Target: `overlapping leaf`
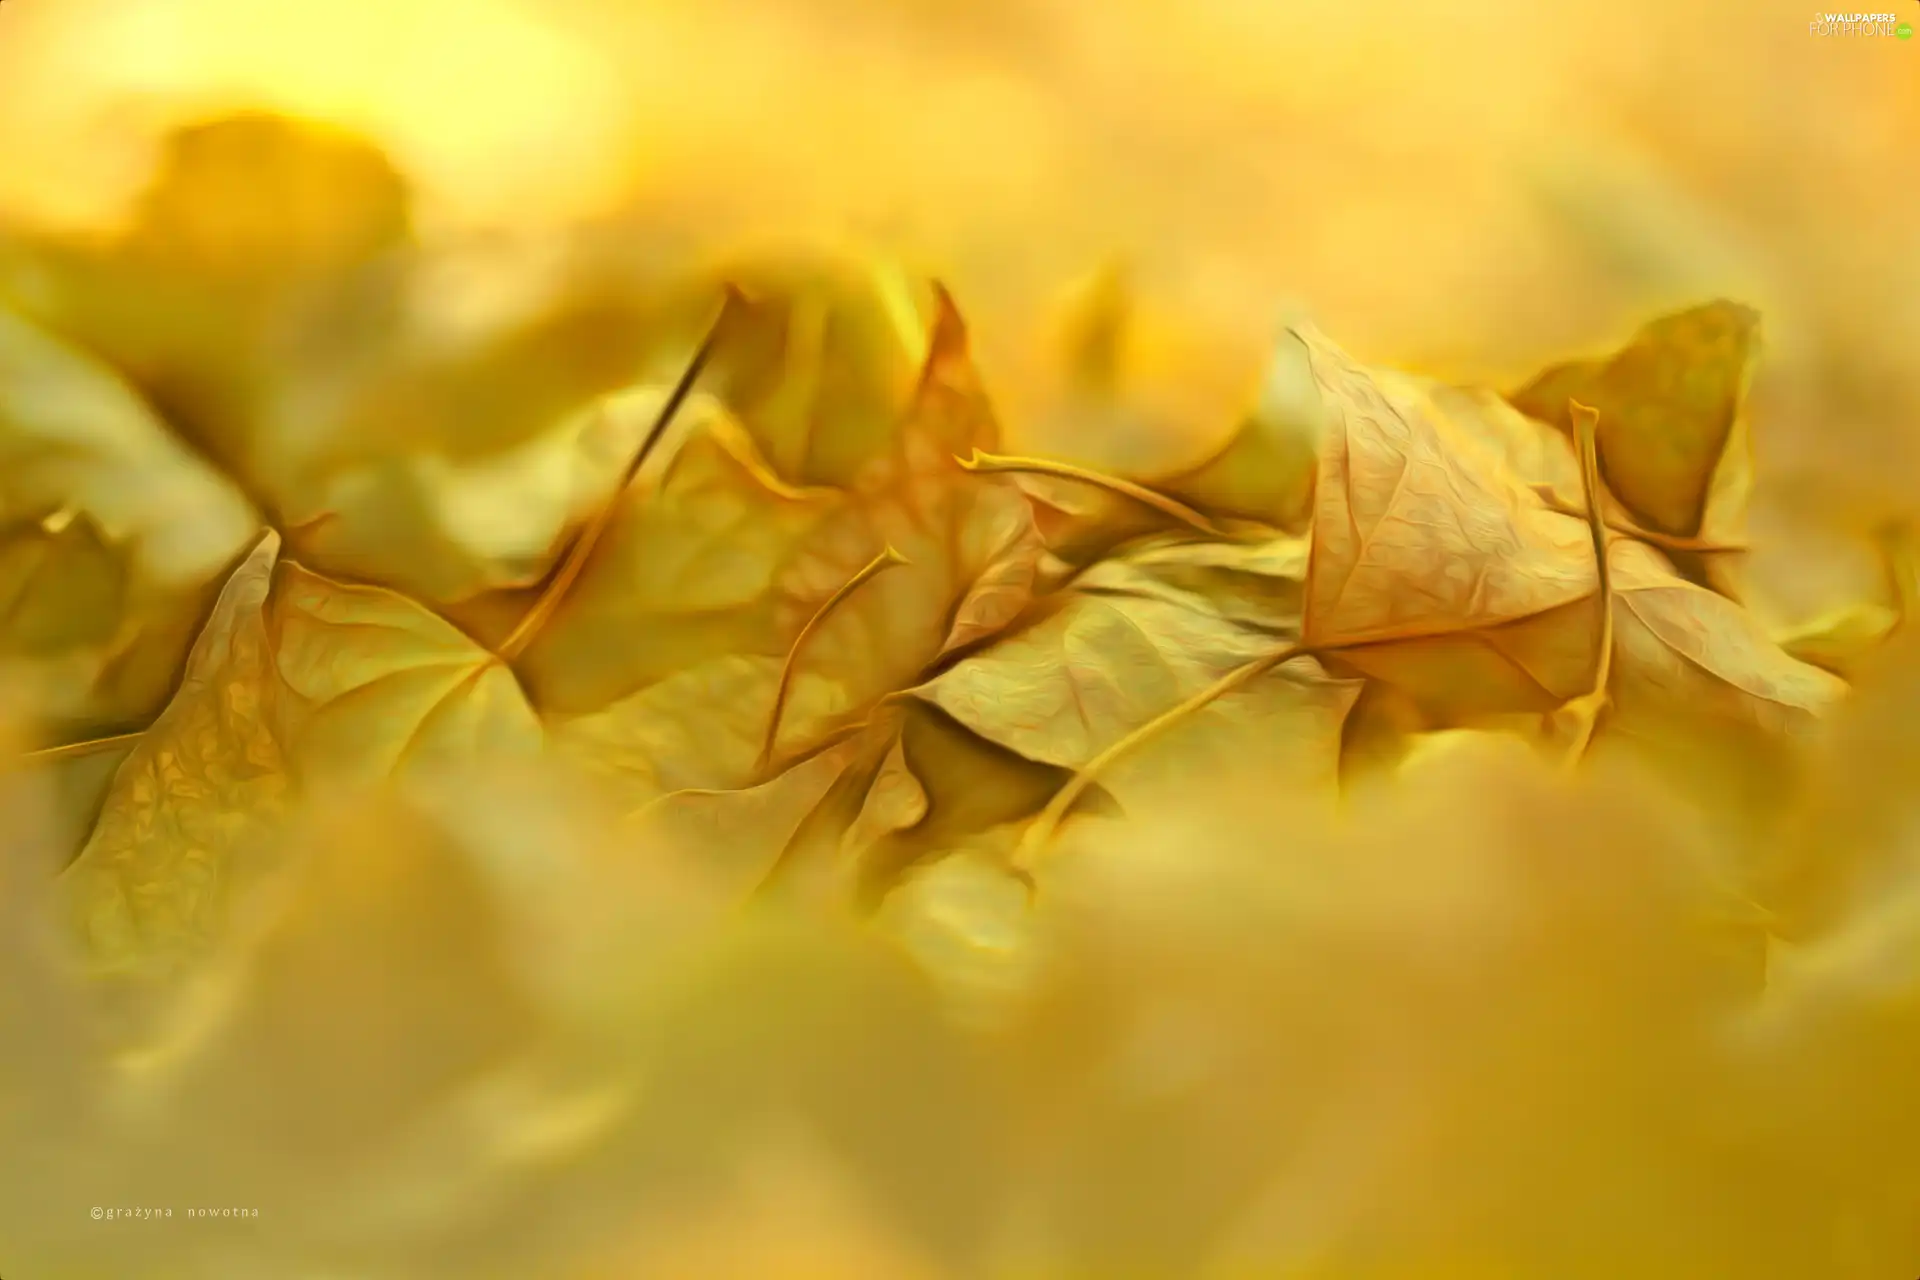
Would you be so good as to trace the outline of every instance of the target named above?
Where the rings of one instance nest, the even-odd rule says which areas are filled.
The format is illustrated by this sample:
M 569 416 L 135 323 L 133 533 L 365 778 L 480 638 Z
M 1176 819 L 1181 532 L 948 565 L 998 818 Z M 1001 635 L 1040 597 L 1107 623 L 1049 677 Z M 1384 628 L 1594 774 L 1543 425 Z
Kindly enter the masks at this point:
M 1082 769 L 1123 739 L 1288 637 L 1298 627 L 1300 582 L 1306 558 L 1297 542 L 1263 545 L 1175 544 L 1109 560 L 1087 571 L 1020 630 L 939 675 L 915 693 L 983 737 L 1031 760 L 1066 769 Z M 1356 689 L 1352 684 L 1328 679 L 1311 658 L 1302 658 L 1235 698 L 1223 699 L 1187 728 L 1200 731 L 1208 718 L 1238 725 L 1230 738 L 1240 752 L 1283 751 L 1306 780 L 1319 771 L 1330 782 L 1337 759 L 1341 725 Z M 1198 747 L 1204 733 L 1173 748 L 1198 773 L 1221 765 L 1221 742 L 1209 754 Z M 1102 782 L 1124 802 L 1125 779 L 1111 776 Z
M 1598 439 L 1601 465 L 1609 490 L 1640 525 L 1654 534 L 1734 549 L 1742 542 L 1754 465 L 1745 398 L 1759 350 L 1759 316 L 1749 307 L 1720 299 L 1652 321 L 1611 357 L 1555 365 L 1512 394 L 1512 403 L 1529 415 L 1570 432 L 1569 399 L 1593 406 L 1600 414 Z M 1716 587 L 1731 585 L 1725 557 L 1711 557 L 1695 574 Z
M 230 580 L 189 660 L 180 691 L 120 767 L 92 836 L 67 874 L 73 906 L 99 965 L 110 971 L 170 963 L 218 936 L 235 889 L 262 874 L 273 823 L 298 794 L 468 759 L 528 756 L 543 746 L 543 730 L 509 669 L 447 622 L 392 591 L 335 583 L 278 556 L 278 535 L 269 535 Z
M 27 663 L 56 739 L 140 724 L 159 708 L 219 580 L 245 550 L 258 519 L 237 486 L 196 457 L 112 370 L 13 313 L 0 309 L 0 663 Z
M 955 456 L 996 443 L 998 428 L 968 357 L 964 327 L 943 293 L 921 382 L 887 452 L 867 463 L 849 490 L 794 488 L 774 476 L 750 442 L 716 418 L 690 436 L 654 484 L 633 490 L 595 557 L 525 658 L 535 699 L 566 723 L 555 725 L 563 746 L 650 773 L 637 793 L 743 785 L 769 765 L 802 755 L 887 695 L 914 682 L 931 663 L 1000 629 L 1027 604 L 1041 554 L 1027 498 L 1014 484 L 967 471 Z
M 1907 691 L 1890 680 L 1809 777 L 1802 747 L 1879 653 L 1910 610 L 1898 591 L 1871 633 L 1778 644 L 1726 588 L 1749 472 L 1742 393 L 1755 345 L 1752 313 L 1723 302 L 1657 321 L 1614 357 L 1557 367 L 1510 397 L 1364 366 L 1306 324 L 1283 333 L 1264 391 L 1218 452 L 1178 474 L 1124 479 L 1008 452 L 952 298 L 861 267 L 752 268 L 677 387 L 659 389 L 709 299 L 602 283 L 451 339 L 419 319 L 403 189 L 366 150 L 253 120 L 186 137 L 123 244 L 7 277 L 32 322 L 0 317 L 0 646 L 54 699 L 31 781 L 87 829 L 57 895 L 92 976 L 187 981 L 98 985 L 141 1012 L 138 1054 L 72 1078 L 144 1143 L 110 1192 L 253 1185 L 292 1228 L 226 1260 L 261 1272 L 447 1249 L 468 1276 L 727 1264 L 683 1219 L 760 1222 L 768 1193 L 873 1235 L 887 1267 L 1205 1271 L 1344 1264 L 1359 1241 L 1393 1266 L 1458 1248 L 1573 1275 L 1608 1227 L 1591 1205 L 1649 1206 L 1607 1265 L 1628 1271 L 1655 1238 L 1699 1274 L 1804 1274 L 1844 1230 L 1876 1260 L 1911 1239 L 1896 1210 L 1915 1173 L 1890 1105 L 1820 1141 L 1791 1081 L 1892 1098 L 1912 1056 L 1908 804 L 1861 779 L 1892 763 Z M 1086 396 L 1123 399 L 1124 299 L 1109 289 L 1072 346 Z M 1574 721 L 1580 778 L 1543 771 L 1529 747 Z M 1380 759 L 1399 760 L 1341 812 L 1322 802 Z M 1666 792 L 1749 822 L 1728 841 Z M 1632 783 L 1616 754 L 1655 759 L 1668 785 Z M 240 199 L 232 184 L 255 162 L 274 202 Z M 577 1225 L 633 1213 L 644 1240 Z M 1435 1196 L 1430 1171 L 1466 1152 L 1465 1172 Z M 162 1260 L 187 1271 L 205 1259 L 190 1241 Z M 1058 833 L 1073 857 L 1026 857 Z M 1089 809 L 1128 821 L 1058 826 Z

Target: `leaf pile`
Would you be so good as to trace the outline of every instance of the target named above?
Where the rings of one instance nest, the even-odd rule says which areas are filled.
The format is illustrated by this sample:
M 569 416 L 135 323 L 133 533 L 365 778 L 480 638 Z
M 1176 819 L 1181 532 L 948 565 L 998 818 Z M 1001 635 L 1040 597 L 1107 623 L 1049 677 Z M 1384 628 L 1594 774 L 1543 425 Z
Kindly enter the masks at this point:
M 1654 320 L 1612 355 L 1555 366 L 1508 395 L 1366 366 L 1306 322 L 1282 333 L 1263 394 L 1213 455 L 1174 475 L 1115 476 L 1012 452 L 948 293 L 862 266 L 754 267 L 671 283 L 567 284 L 556 303 L 459 335 L 419 309 L 433 263 L 411 240 L 404 183 L 358 142 L 245 116 L 184 133 L 130 230 L 114 243 L 12 245 L 0 313 L 0 661 L 27 708 L 10 805 L 6 1041 L 37 1046 L 0 1081 L 0 1126 L 55 1165 L 6 1226 L 67 1267 L 127 1265 L 128 1240 L 82 1231 L 62 1196 L 262 1201 L 272 1230 L 168 1234 L 178 1274 L 771 1274 L 965 1274 L 1015 1264 L 1056 1274 L 1618 1274 L 1870 1275 L 1916 1243 L 1902 1215 L 1920 1168 L 1878 1129 L 1915 1045 L 1910 800 L 1875 788 L 1897 719 L 1912 562 L 1890 541 L 1890 596 L 1839 622 L 1774 637 L 1739 593 L 1758 317 L 1729 301 Z M 1854 1092 L 1870 1177 L 1793 1082 Z M 1808 755 L 1863 667 L 1893 673 L 1826 756 Z M 1118 304 L 1103 296 L 1077 359 L 1113 384 Z

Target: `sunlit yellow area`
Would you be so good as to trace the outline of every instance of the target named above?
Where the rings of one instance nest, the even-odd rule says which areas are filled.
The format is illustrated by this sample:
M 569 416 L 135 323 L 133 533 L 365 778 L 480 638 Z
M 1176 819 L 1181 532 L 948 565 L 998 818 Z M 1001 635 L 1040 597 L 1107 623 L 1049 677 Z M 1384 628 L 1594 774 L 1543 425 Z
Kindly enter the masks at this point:
M 729 0 L 697 5 L 618 0 L 351 0 L 323 5 L 222 0 L 9 0 L 0 24 L 0 204 L 63 216 L 103 216 L 127 193 L 161 124 L 220 102 L 263 101 L 369 129 L 417 176 L 443 225 L 542 223 L 629 205 L 642 220 L 728 246 L 751 234 L 883 238 L 953 280 L 982 326 L 1005 395 L 1038 412 L 1045 372 L 1030 360 L 1049 302 L 1106 255 L 1125 256 L 1155 307 L 1140 398 L 1170 419 L 1216 420 L 1246 396 L 1282 302 L 1297 299 L 1371 353 L 1478 374 L 1512 375 L 1558 350 L 1604 342 L 1646 309 L 1728 289 L 1767 307 L 1778 388 L 1826 451 L 1887 449 L 1859 439 L 1913 415 L 1916 391 L 1893 337 L 1914 327 L 1914 224 L 1905 214 L 1920 107 L 1911 42 L 1811 37 L 1807 13 L 1783 1 L 1548 5 L 1501 0 L 1418 7 L 1373 0 L 1124 0 L 1092 7 L 1069 0 Z M 1822 397 L 1845 397 L 1845 421 L 1833 422 Z
M 1281 0 L 0 0 L 0 1275 L 9 1280 L 1027 1280 L 1902 1280 L 1920 1268 L 1920 145 L 1920 13 L 1867 18 L 1760 3 Z

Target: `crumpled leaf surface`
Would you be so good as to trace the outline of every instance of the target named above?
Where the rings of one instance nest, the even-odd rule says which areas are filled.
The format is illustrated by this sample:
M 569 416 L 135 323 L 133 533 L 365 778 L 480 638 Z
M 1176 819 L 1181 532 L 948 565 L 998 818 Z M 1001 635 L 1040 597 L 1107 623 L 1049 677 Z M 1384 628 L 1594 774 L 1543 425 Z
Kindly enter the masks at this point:
M 1908 1094 L 1919 1055 L 1912 583 L 1892 585 L 1882 628 L 1785 644 L 1726 580 L 1750 482 L 1744 400 L 1757 320 L 1732 302 L 1658 319 L 1612 358 L 1559 365 L 1513 396 L 1366 364 L 1303 322 L 1282 333 L 1268 381 L 1210 458 L 1154 479 L 1017 453 L 954 297 L 861 259 L 746 260 L 716 314 L 713 264 L 589 271 L 590 254 L 462 329 L 422 300 L 449 280 L 414 241 L 405 186 L 370 145 L 261 117 L 186 131 L 117 240 L 7 245 L 0 325 L 0 1111 L 0 1270 L 63 1276 L 478 1278 L 684 1274 L 1868 1277 L 1911 1273 L 1919 1170 Z M 1084 393 L 1126 422 L 1125 299 L 1110 291 L 1067 346 Z M 225 1205 L 246 1221 L 107 1222 L 105 1208 Z

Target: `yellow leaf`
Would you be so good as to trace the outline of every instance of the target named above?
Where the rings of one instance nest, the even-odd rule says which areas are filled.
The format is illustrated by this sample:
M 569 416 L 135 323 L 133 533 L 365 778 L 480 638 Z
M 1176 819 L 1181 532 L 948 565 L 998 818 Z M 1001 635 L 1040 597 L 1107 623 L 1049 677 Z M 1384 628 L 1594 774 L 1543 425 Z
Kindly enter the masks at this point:
M 342 793 L 343 802 L 305 810 L 278 834 L 276 874 L 236 899 L 227 936 L 123 1068 L 126 1089 L 137 1099 L 159 1099 L 182 1186 L 248 1185 L 263 1213 L 303 1213 L 302 1195 L 324 1194 L 336 1212 L 352 1197 L 352 1174 L 380 1176 L 379 1161 L 397 1128 L 417 1122 L 480 1073 L 535 1042 L 546 1018 L 512 928 L 513 898 L 457 830 L 428 807 L 381 787 Z
M 649 1087 L 640 1140 L 649 1157 L 691 1174 L 731 1172 L 791 1134 L 811 1139 L 898 1231 L 960 1272 L 975 1270 L 994 1244 L 989 1231 L 1002 1200 L 1012 1118 L 993 1072 L 986 1071 L 977 1046 L 954 1026 L 930 984 L 896 948 L 843 922 L 812 923 L 767 917 L 721 938 L 691 965 L 667 1006 L 654 1015 L 646 1065 Z
M 1785 631 L 1775 638 L 1781 647 L 1796 659 L 1846 678 L 1852 676 L 1862 663 L 1890 637 L 1903 620 L 1898 611 L 1878 602 L 1866 601 L 1841 607 Z
M 991 1031 L 1005 1028 L 1018 1006 L 1036 987 L 1040 959 L 1034 934 L 1031 887 L 1010 871 L 1007 860 L 1014 843 L 1009 836 L 990 833 L 934 862 L 909 872 L 884 900 L 874 921 L 877 928 L 898 942 L 942 989 L 967 1024 Z
M 195 949 L 219 932 L 234 879 L 245 880 L 257 866 L 259 840 L 290 799 L 312 790 L 485 756 L 529 758 L 543 746 L 543 731 L 509 670 L 447 622 L 385 589 L 342 585 L 278 559 L 278 538 L 270 534 L 230 580 L 192 655 L 180 691 L 121 766 L 93 835 L 66 874 L 76 915 L 102 969 L 132 969 Z
M 862 850 L 892 835 L 916 827 L 930 816 L 932 801 L 927 785 L 918 777 L 907 756 L 905 731 L 890 746 L 868 789 L 860 811 L 843 838 L 843 850 Z
M 709 400 L 694 399 L 684 410 L 684 441 L 624 494 L 605 494 L 602 500 L 618 504 L 612 522 L 570 590 L 517 664 L 542 710 L 560 715 L 594 711 L 707 660 L 734 655 L 776 658 L 786 653 L 797 630 L 792 609 L 782 612 L 777 598 L 783 573 L 841 501 L 833 490 L 795 489 L 776 478 L 729 417 Z M 649 391 L 621 396 L 608 411 L 633 422 L 654 417 L 662 398 Z
M 812 643 L 812 665 L 842 684 L 842 701 L 849 713 L 915 681 L 935 660 L 997 631 L 1018 616 L 1030 597 L 1043 553 L 1028 500 L 1017 487 L 997 476 L 971 474 L 958 459 L 995 446 L 1000 431 L 969 355 L 965 327 L 946 292 L 941 290 L 927 364 L 893 452 L 864 470 L 844 507 L 825 521 L 782 577 L 781 592 L 808 612 L 890 546 L 906 563 L 881 576 L 835 611 Z
M 406 238 L 410 230 L 408 192 L 389 161 L 363 142 L 325 127 L 254 111 L 183 127 L 168 138 L 158 174 L 139 198 L 125 251 L 184 271 L 256 285 L 274 277 L 334 269 L 364 259 Z
M 720 893 L 741 902 L 767 880 L 802 823 L 850 762 L 851 748 L 844 746 L 811 756 L 758 786 L 735 790 L 682 790 L 670 792 L 633 813 L 629 822 L 631 837 L 658 856 L 663 852 L 698 869 L 701 879 Z
M 1598 409 L 1600 458 L 1608 487 L 1636 518 L 1657 532 L 1683 537 L 1732 537 L 1739 531 L 1752 481 L 1752 458 L 1744 400 L 1759 346 L 1759 316 L 1750 308 L 1730 301 L 1716 301 L 1651 321 L 1612 357 L 1559 365 L 1542 372 L 1510 398 L 1522 412 L 1571 432 L 1566 406 L 1570 398 Z
M 875 725 L 876 733 L 892 729 L 896 736 L 839 843 L 840 870 L 859 904 L 872 905 L 894 890 L 901 874 L 978 842 L 986 833 L 1021 822 L 1039 812 L 1070 775 L 1054 763 L 1030 757 L 923 700 L 902 697 L 896 718 Z
M 389 586 L 436 605 L 457 608 L 487 593 L 529 586 L 547 574 L 566 538 L 607 501 L 646 424 L 647 415 L 629 399 L 571 415 L 552 425 L 541 419 L 519 424 L 523 439 L 492 451 L 459 457 L 430 447 L 414 435 L 386 432 L 378 456 L 338 467 L 319 465 L 275 488 L 293 556 L 332 576 Z
M 1657 705 L 1684 713 L 1747 723 L 1772 733 L 1805 737 L 1822 714 L 1834 707 L 1848 692 L 1844 680 L 1793 658 L 1772 641 L 1756 618 L 1725 597 L 1679 578 L 1656 550 L 1623 538 L 1612 543 L 1611 557 L 1616 595 L 1618 699 L 1623 708 L 1636 704 Z
M 103 974 L 135 975 L 155 970 L 162 976 L 201 950 L 222 928 L 233 881 L 246 882 L 252 866 L 240 852 L 257 843 L 291 798 L 287 759 L 272 724 L 272 655 L 263 615 L 278 549 L 278 538 L 270 534 L 228 581 L 186 664 L 179 691 L 120 767 L 91 837 L 64 876 L 68 907 L 81 938 L 90 967 Z
M 288 561 L 275 569 L 273 589 L 262 618 L 272 645 L 276 728 L 303 780 L 372 779 L 472 758 L 528 758 L 544 747 L 543 730 L 511 670 L 455 627 L 406 598 L 385 589 L 337 583 Z
M 1120 263 L 1110 263 L 1079 285 L 1068 298 L 1060 326 L 1059 343 L 1069 386 L 1077 397 L 1098 402 L 1108 400 L 1121 390 L 1125 369 L 1133 301 L 1128 272 Z
M 1914 527 L 1909 519 L 1885 523 L 1874 531 L 1883 574 L 1883 599 L 1858 601 L 1802 623 L 1777 638 L 1782 647 L 1797 658 L 1849 678 L 1856 669 L 1872 664 L 1874 656 L 1898 631 L 1920 617 L 1920 543 L 1916 542 Z
M 1797 660 L 1778 646 L 1757 619 L 1724 596 L 1681 578 L 1657 551 L 1626 538 L 1611 543 L 1615 604 L 1615 644 L 1609 718 L 1594 745 L 1604 754 L 1624 753 L 1657 765 L 1678 790 L 1702 802 L 1731 839 L 1751 841 L 1770 829 L 1793 798 L 1806 749 L 1819 724 L 1849 694 L 1846 683 L 1830 673 Z
M 890 453 L 867 465 L 852 491 L 796 490 L 781 482 L 723 416 L 706 416 L 664 464 L 658 480 L 626 495 L 612 527 L 519 665 L 563 748 L 616 782 L 634 804 L 681 788 L 733 788 L 761 778 L 764 765 L 797 759 L 948 653 L 990 635 L 1016 616 L 1031 596 L 1041 552 L 1024 494 L 1001 479 L 969 475 L 953 452 L 997 439 L 997 429 L 969 359 L 961 321 L 943 293 L 931 351 L 918 393 Z
M 852 486 L 863 469 L 888 453 L 926 352 L 927 315 L 933 307 L 894 270 L 839 256 L 812 255 L 737 265 L 723 274 L 753 297 L 715 362 L 715 391 L 737 415 L 778 476 L 798 486 Z
M 258 528 L 257 518 L 235 486 L 198 460 L 115 373 L 16 315 L 0 308 L 0 665 L 25 663 L 44 717 L 55 722 L 53 736 L 67 738 L 143 723 L 162 703 L 222 574 L 237 561 Z
M 1816 759 L 1801 803 L 1775 857 L 1769 901 L 1781 915 L 1781 932 L 1792 939 L 1818 937 L 1890 896 L 1909 896 L 1920 870 L 1920 846 L 1914 842 L 1915 803 L 1911 781 L 1920 767 L 1920 738 L 1912 732 L 1913 716 L 1920 711 L 1920 632 L 1908 627 L 1864 666 L 1855 695 L 1837 717 Z
M 1284 546 L 1177 553 L 1173 547 L 1103 562 L 1085 573 L 1033 623 L 961 662 L 914 692 L 981 736 L 1031 760 L 1067 769 L 1083 769 L 1122 740 L 1247 662 L 1274 649 L 1284 636 L 1286 597 L 1297 592 L 1301 559 Z M 1311 658 L 1300 658 L 1241 695 L 1216 703 L 1206 716 L 1215 734 L 1232 725 L 1232 751 L 1268 759 L 1281 752 L 1308 776 L 1331 778 L 1339 755 L 1340 728 L 1358 686 L 1325 678 Z M 1203 575 L 1188 590 L 1178 584 L 1181 569 L 1256 580 L 1270 573 L 1274 603 L 1262 626 L 1245 627 L 1217 610 Z M 1159 763 L 1190 779 L 1221 762 L 1219 742 L 1208 752 L 1190 738 L 1170 747 Z M 1124 803 L 1128 790 L 1142 784 L 1121 774 L 1101 781 Z M 1172 582 L 1157 575 L 1161 568 L 1174 569 Z

